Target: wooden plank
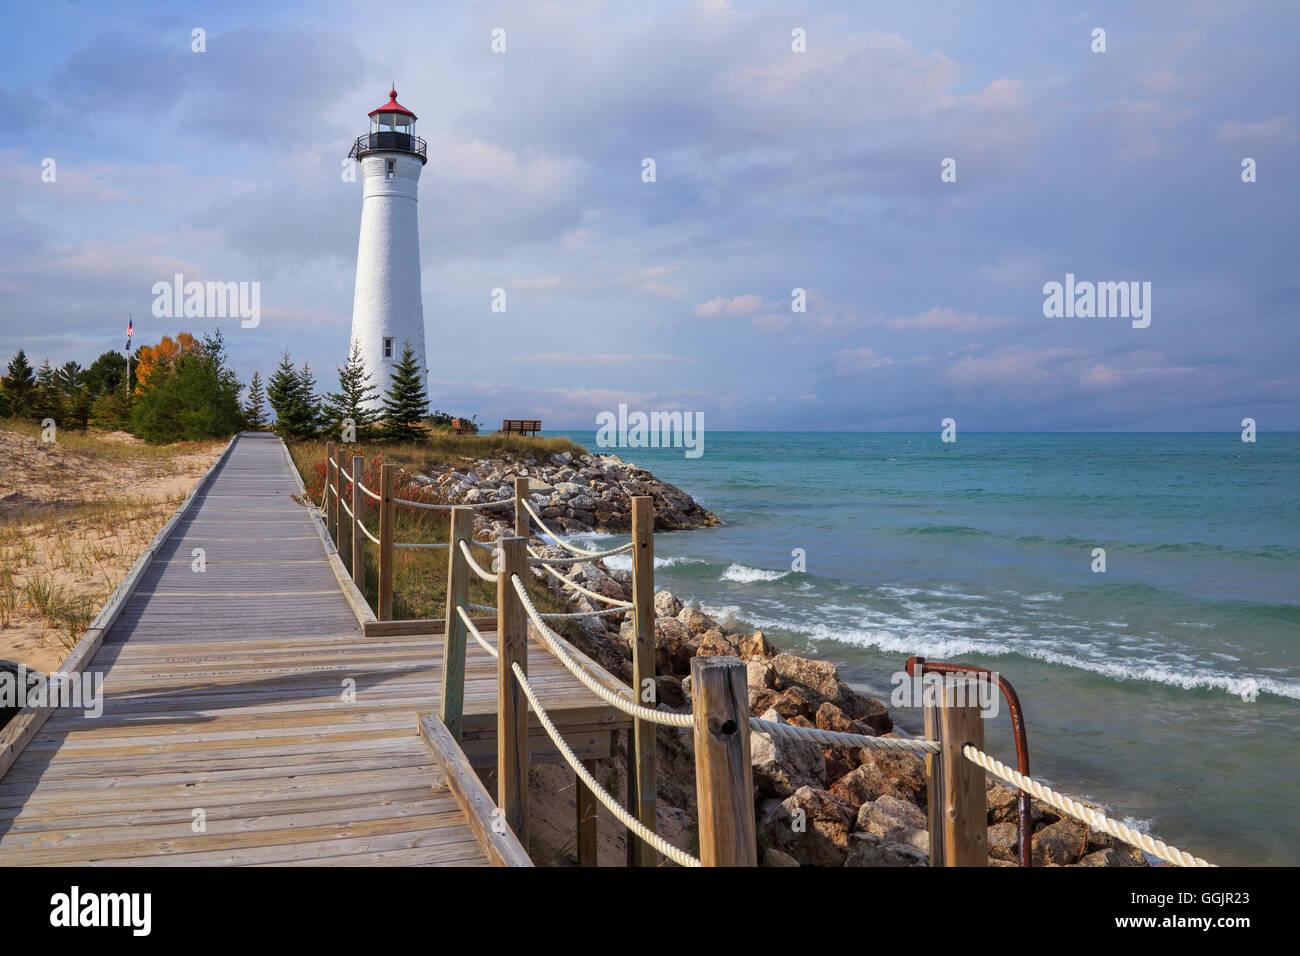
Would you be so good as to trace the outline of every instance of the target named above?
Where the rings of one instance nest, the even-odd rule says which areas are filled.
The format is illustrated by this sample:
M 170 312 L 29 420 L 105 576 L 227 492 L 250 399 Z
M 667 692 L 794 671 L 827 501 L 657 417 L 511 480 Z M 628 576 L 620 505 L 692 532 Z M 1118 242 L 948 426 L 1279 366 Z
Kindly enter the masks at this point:
M 436 715 L 426 715 L 420 721 L 419 730 L 428 748 L 443 771 L 448 787 L 460 806 L 483 850 L 494 866 L 533 866 L 532 862 L 520 842 L 504 823 L 504 817 L 493 802 L 453 736 Z

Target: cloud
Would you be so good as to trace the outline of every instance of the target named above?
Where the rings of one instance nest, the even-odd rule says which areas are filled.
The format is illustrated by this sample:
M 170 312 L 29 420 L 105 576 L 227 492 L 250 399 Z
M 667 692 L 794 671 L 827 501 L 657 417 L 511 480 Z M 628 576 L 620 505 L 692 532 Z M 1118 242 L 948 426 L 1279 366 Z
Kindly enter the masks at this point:
M 1292 128 L 1292 121 L 1290 115 L 1282 115 L 1267 120 L 1246 123 L 1236 120 L 1230 120 L 1221 124 L 1216 131 L 1215 140 L 1228 146 L 1253 148 L 1277 146 L 1296 142 L 1296 135 Z
M 762 300 L 760 296 L 750 293 L 731 298 L 723 297 L 718 297 L 695 306 L 693 312 L 696 317 L 705 318 L 711 318 L 727 316 L 748 315 L 755 313 L 762 307 Z

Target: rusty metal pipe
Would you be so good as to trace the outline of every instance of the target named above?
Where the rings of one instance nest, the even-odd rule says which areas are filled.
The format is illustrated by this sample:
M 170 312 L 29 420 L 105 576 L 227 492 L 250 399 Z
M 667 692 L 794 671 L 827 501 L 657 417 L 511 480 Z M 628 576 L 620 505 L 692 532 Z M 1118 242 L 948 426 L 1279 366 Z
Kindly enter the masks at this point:
M 998 679 L 999 687 L 1007 703 L 1011 719 L 1017 756 L 1017 770 L 1026 777 L 1030 775 L 1027 737 L 1023 715 L 1018 695 L 1010 683 L 999 674 Z M 1032 863 L 1032 823 L 1030 797 L 1024 790 L 1017 790 L 1018 839 L 1020 863 L 1021 867 L 1030 867 Z M 909 677 L 916 677 L 915 666 L 921 665 L 921 674 L 930 673 L 952 674 L 968 673 L 992 676 L 992 672 L 987 669 L 974 666 L 941 662 L 927 662 L 923 657 L 913 656 L 907 660 L 906 671 Z

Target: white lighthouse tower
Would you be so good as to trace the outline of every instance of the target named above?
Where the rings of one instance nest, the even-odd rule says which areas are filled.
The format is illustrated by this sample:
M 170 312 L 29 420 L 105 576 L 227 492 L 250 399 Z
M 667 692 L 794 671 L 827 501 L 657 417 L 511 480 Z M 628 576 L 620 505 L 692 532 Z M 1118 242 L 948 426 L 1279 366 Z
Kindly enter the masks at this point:
M 417 210 L 419 177 L 427 159 L 425 141 L 414 135 L 416 115 L 397 102 L 395 88 L 390 90 L 388 102 L 370 113 L 371 131 L 358 137 L 349 155 L 360 163 L 363 185 L 363 198 L 352 324 L 352 341 L 358 342 L 367 368 L 380 396 L 385 394 L 406 342 L 414 349 L 421 371 L 427 374 L 421 287 Z

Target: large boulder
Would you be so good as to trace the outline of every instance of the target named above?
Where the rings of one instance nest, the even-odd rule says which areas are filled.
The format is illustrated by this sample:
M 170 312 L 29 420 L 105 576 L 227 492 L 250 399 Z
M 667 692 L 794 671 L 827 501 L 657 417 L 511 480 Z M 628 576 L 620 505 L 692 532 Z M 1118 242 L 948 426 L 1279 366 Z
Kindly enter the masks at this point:
M 683 607 L 677 615 L 677 619 L 690 628 L 694 634 L 701 634 L 717 626 L 717 622 L 697 608 L 691 607 Z
M 927 782 L 924 759 L 916 753 L 888 751 L 871 748 L 863 748 L 859 752 L 864 790 L 869 794 L 864 799 L 875 800 L 884 795 L 895 796 L 923 807 L 926 803 Z
M 739 640 L 738 645 L 742 657 L 748 660 L 759 659 L 766 659 L 776 656 L 776 651 L 766 639 L 762 631 L 757 631 Z
M 1035 832 L 1032 839 L 1033 861 L 1034 866 L 1044 866 L 1051 865 L 1064 866 L 1072 864 L 1084 855 L 1088 827 L 1071 819 L 1062 819 Z
M 683 608 L 681 602 L 670 592 L 666 590 L 655 592 L 653 600 L 654 609 L 657 618 L 676 618 Z
M 825 790 L 805 785 L 775 806 L 766 806 L 758 821 L 760 839 L 767 847 L 775 849 L 802 863 L 818 866 L 841 866 L 847 858 L 850 832 L 854 817 L 852 808 Z
M 863 803 L 856 814 L 856 829 L 874 834 L 889 842 L 907 844 L 929 852 L 929 825 L 925 814 L 913 804 L 895 797 L 885 795 L 872 802 Z
M 785 798 L 804 786 L 822 788 L 826 781 L 826 766 L 821 747 L 816 742 L 780 737 L 755 730 L 751 736 L 751 756 L 754 786 L 759 793 Z M 788 723 L 775 709 L 762 713 L 762 719 L 774 723 Z
M 714 627 L 703 632 L 699 638 L 695 652 L 696 656 L 707 657 L 729 656 L 734 657 L 739 657 L 739 650 L 736 644 L 719 628 Z
M 842 733 L 848 733 L 866 736 L 876 736 L 875 732 L 866 724 L 849 717 L 847 713 L 841 708 L 829 701 L 823 701 L 816 710 L 814 718 L 817 727 L 824 730 Z
M 655 658 L 656 672 L 666 674 L 689 672 L 689 662 L 693 650 L 688 646 L 693 639 L 693 635 L 685 625 L 672 618 L 656 618 L 655 625 L 656 641 Z M 627 656 L 631 658 L 631 650 L 635 635 L 635 625 L 631 615 L 628 615 L 620 626 L 620 636 L 628 648 Z
M 1088 854 L 1072 865 L 1079 867 L 1125 867 L 1144 866 L 1148 865 L 1140 850 L 1132 848 L 1138 855 L 1138 860 L 1114 848 L 1105 848 Z
M 987 828 L 987 850 L 990 861 L 995 859 L 1018 864 L 1019 858 L 1018 828 L 1016 824 L 1004 822 L 995 824 Z
M 778 687 L 783 690 L 793 684 L 803 685 L 827 699 L 836 699 L 840 696 L 838 670 L 832 662 L 812 660 L 788 654 L 779 654 L 771 659 L 771 663 L 779 678 Z
M 864 832 L 855 832 L 850 836 L 849 851 L 843 866 L 862 867 L 929 866 L 929 853 L 911 845 L 887 841 L 876 834 Z

